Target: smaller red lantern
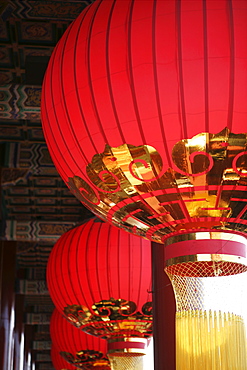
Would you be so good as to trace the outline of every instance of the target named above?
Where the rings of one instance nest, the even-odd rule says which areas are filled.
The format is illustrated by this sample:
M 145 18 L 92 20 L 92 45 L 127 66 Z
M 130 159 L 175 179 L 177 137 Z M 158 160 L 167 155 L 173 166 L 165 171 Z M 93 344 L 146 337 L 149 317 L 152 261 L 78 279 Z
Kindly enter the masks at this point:
M 56 346 L 52 345 L 51 352 L 51 357 L 53 365 L 56 370 L 76 370 L 76 367 L 70 364 L 62 358 L 58 350 L 54 347 Z
M 147 340 L 152 334 L 151 272 L 151 242 L 132 235 L 98 219 L 91 219 L 90 221 L 71 230 L 62 235 L 55 245 L 50 255 L 47 267 L 47 278 L 48 288 L 52 299 L 58 311 L 77 327 L 92 335 L 107 339 L 108 345 L 108 355 L 111 361 L 114 356 L 132 357 L 134 362 L 134 357 L 142 357 L 146 352 Z M 128 362 L 128 367 L 121 367 L 131 369 L 137 366 L 131 367 Z
M 97 368 L 97 370 L 110 370 L 110 365 L 106 355 L 107 349 L 107 342 L 104 340 L 87 334 L 72 325 L 55 309 L 52 315 L 50 323 L 50 331 L 52 343 L 64 359 L 71 364 L 79 368 L 89 370 Z

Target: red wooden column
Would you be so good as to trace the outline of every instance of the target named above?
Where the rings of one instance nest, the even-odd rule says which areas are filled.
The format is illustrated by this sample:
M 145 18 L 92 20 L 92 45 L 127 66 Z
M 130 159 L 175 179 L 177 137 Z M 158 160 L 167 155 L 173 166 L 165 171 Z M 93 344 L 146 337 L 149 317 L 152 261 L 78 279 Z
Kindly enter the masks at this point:
M 1 298 L 1 313 L 0 342 L 0 368 L 6 370 L 13 370 L 14 362 L 13 360 L 14 356 L 14 334 L 15 312 L 15 278 L 16 256 L 16 242 L 10 241 L 0 241 L 0 276 Z
M 155 370 L 176 370 L 175 351 L 175 318 L 176 308 L 175 299 L 172 286 L 170 281 L 164 270 L 164 245 L 152 242 L 152 265 L 153 287 L 153 305 L 154 333 L 154 365 Z

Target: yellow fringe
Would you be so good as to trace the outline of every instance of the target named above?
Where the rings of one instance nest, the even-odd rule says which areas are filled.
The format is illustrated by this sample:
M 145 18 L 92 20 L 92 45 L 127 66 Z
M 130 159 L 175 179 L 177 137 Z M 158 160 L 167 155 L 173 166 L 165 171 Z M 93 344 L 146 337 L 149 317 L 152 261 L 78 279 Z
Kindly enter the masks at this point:
M 232 313 L 227 313 L 219 311 L 188 310 L 176 313 L 176 352 L 177 370 L 247 370 L 247 344 L 244 320 L 242 317 Z

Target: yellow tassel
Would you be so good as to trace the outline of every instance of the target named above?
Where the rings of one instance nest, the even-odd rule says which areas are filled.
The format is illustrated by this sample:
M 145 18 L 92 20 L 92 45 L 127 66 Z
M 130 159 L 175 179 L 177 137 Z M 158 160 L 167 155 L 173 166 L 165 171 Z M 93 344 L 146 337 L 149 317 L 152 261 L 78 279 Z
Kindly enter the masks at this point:
M 187 310 L 176 313 L 176 346 L 177 368 L 179 370 L 247 370 L 247 345 L 245 327 L 244 321 L 242 317 L 235 314 L 218 311 Z

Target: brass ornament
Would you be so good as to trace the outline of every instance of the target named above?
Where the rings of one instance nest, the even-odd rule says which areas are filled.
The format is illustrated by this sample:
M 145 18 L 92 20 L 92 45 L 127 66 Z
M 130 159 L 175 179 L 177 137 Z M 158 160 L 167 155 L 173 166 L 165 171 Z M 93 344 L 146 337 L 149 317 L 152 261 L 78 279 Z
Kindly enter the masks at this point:
M 107 144 L 103 153 L 95 155 L 86 169 L 88 178 L 83 179 L 78 176 L 69 178 L 67 185 L 80 201 L 93 211 L 96 215 L 129 232 L 157 242 L 163 243 L 166 238 L 179 233 L 200 230 L 228 230 L 243 233 L 247 232 L 247 133 L 237 134 L 232 133 L 226 128 L 218 134 L 202 133 L 197 135 L 190 139 L 184 139 L 174 145 L 172 153 L 173 164 L 171 168 L 165 169 L 160 155 L 155 148 L 148 145 L 138 146 L 127 144 L 112 148 Z
M 90 370 L 94 369 L 101 370 L 110 370 L 110 365 L 109 361 L 104 355 L 102 352 L 93 350 L 83 350 L 74 354 L 68 353 L 70 352 L 61 351 L 60 354 L 67 362 L 73 365 L 78 368 L 80 368 L 84 370 Z
M 80 305 L 70 305 L 64 308 L 64 315 L 71 323 L 85 332 L 92 335 L 107 339 L 127 336 L 147 338 L 152 335 L 152 302 L 146 302 L 143 306 L 141 312 L 136 310 L 136 305 L 134 302 L 118 299 L 111 298 L 108 300 L 103 300 L 94 304 L 91 310 L 84 306 Z

